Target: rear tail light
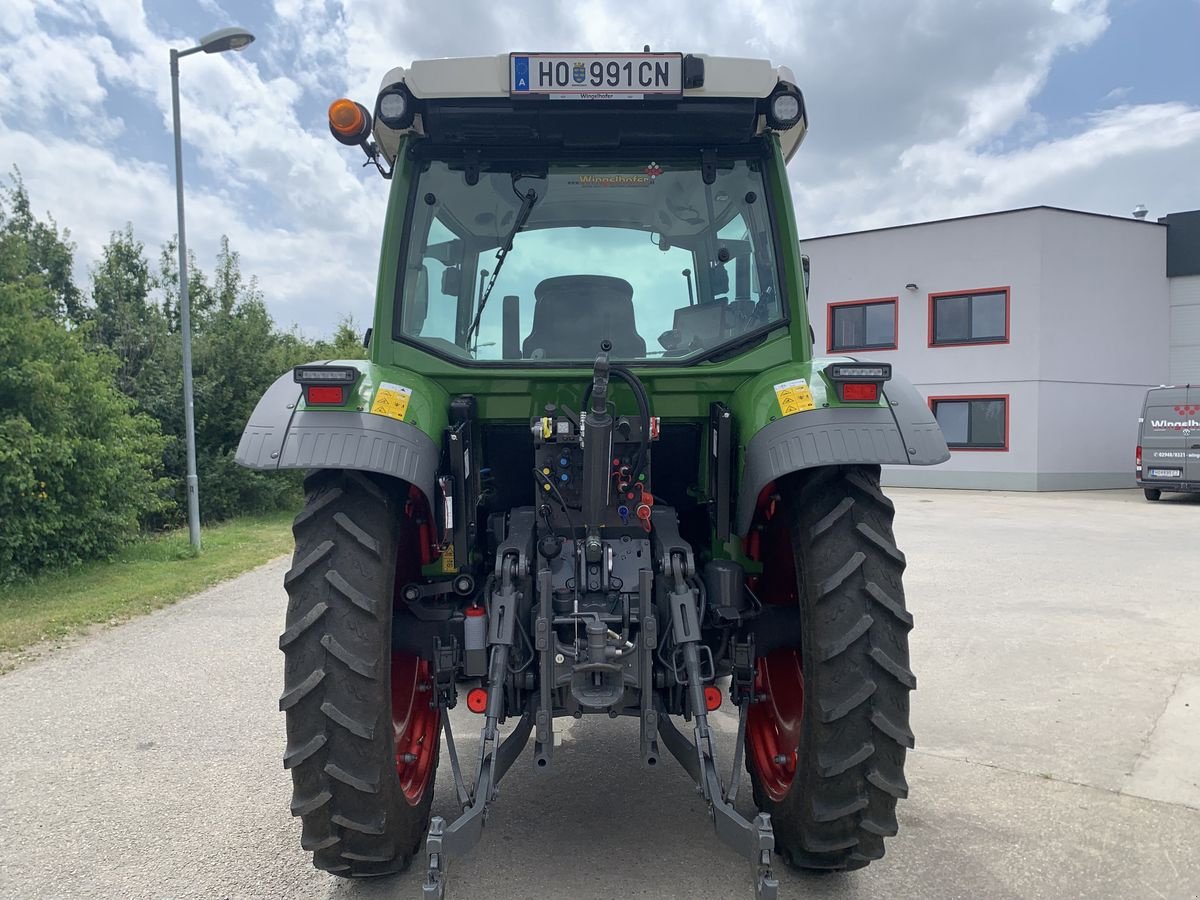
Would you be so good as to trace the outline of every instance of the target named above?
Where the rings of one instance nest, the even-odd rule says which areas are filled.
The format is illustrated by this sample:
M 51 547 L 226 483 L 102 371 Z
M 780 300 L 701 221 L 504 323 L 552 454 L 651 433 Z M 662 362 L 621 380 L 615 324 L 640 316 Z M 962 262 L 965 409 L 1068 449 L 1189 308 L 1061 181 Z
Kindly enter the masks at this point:
M 360 376 L 359 369 L 352 366 L 338 366 L 307 365 L 294 367 L 293 372 L 294 381 L 302 386 L 306 405 L 343 405 L 346 401 L 348 392 Z
M 841 384 L 841 400 L 848 402 L 873 402 L 878 400 L 879 392 L 879 386 L 875 383 L 858 383 L 852 382 Z
M 824 369 L 824 374 L 835 386 L 839 400 L 843 402 L 878 402 L 882 385 L 891 378 L 892 366 L 886 363 L 855 362 L 853 363 L 832 363 Z
M 345 387 L 341 385 L 306 385 L 304 389 L 306 403 L 310 405 L 342 405 L 345 401 Z
M 1137 444 L 1135 456 L 1135 466 L 1137 471 L 1141 473 L 1142 467 L 1142 446 Z

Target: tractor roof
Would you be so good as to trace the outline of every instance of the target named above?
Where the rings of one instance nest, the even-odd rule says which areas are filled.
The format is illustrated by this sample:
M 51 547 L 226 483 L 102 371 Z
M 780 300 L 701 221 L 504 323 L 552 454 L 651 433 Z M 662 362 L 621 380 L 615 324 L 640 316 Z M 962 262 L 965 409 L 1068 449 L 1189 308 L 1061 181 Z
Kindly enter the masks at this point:
M 769 131 L 779 131 L 784 158 L 790 160 L 807 132 L 807 114 L 792 71 L 764 60 L 709 56 L 702 54 L 597 53 L 515 54 L 415 61 L 410 66 L 393 68 L 384 76 L 374 107 L 374 136 L 383 155 L 393 163 L 404 134 L 414 133 L 433 138 L 436 143 L 467 145 L 503 144 L 507 145 L 548 144 L 608 148 L 644 143 L 741 144 Z M 566 86 L 544 92 L 517 87 L 522 73 L 549 66 L 569 74 Z M 671 68 L 671 90 L 635 93 L 639 68 L 657 63 Z M 768 117 L 768 103 L 780 92 L 793 94 L 798 100 L 799 120 L 783 128 Z M 399 91 L 410 101 L 407 116 L 388 125 L 379 101 Z M 602 75 L 622 70 L 632 74 L 634 88 L 606 93 Z M 599 72 L 601 88 L 592 88 L 590 78 Z

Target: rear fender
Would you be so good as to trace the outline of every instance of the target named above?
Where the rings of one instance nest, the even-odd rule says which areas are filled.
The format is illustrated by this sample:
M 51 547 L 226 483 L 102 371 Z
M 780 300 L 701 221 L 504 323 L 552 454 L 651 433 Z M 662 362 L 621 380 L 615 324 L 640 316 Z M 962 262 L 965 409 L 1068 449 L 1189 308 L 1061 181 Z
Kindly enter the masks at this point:
M 300 385 L 295 384 L 291 370 L 277 379 L 258 402 L 242 435 L 235 458 L 237 463 L 250 469 L 351 469 L 388 475 L 414 485 L 425 497 L 431 510 L 435 508 L 435 479 L 441 454 L 441 437 L 447 424 L 448 396 L 439 386 L 414 372 L 389 366 L 379 366 L 364 360 L 337 360 L 323 364 L 353 365 L 362 373 L 343 406 L 312 408 L 305 406 Z M 407 400 L 397 405 L 396 395 L 404 396 L 407 389 Z
M 762 494 L 779 478 L 790 473 L 821 466 L 856 464 L 934 465 L 949 459 L 948 447 L 927 403 L 909 381 L 893 373 L 877 404 L 843 404 L 822 370 L 833 361 L 853 362 L 848 358 L 818 358 L 806 363 L 789 363 L 769 370 L 747 381 L 733 394 L 732 409 L 739 432 L 739 485 L 734 526 L 738 535 L 749 533 Z

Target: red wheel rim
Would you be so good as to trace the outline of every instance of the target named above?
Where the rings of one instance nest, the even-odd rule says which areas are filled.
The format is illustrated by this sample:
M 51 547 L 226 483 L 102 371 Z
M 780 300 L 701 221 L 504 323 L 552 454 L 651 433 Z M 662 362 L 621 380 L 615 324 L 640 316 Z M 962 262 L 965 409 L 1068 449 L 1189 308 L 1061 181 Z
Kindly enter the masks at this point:
M 391 668 L 391 700 L 397 774 L 404 797 L 410 805 L 417 805 L 425 794 L 434 770 L 439 748 L 439 712 L 431 703 L 434 693 L 428 662 L 410 654 L 393 654 Z
M 751 705 L 748 715 L 746 737 L 748 759 L 759 779 L 759 786 L 772 801 L 779 802 L 788 794 L 795 778 L 804 707 L 804 685 L 801 654 L 797 648 L 778 649 L 757 661 L 755 683 L 756 702 Z M 778 510 L 769 485 L 760 498 L 759 507 L 764 523 L 760 538 L 753 547 L 751 557 L 765 562 L 763 573 L 753 583 L 765 603 L 795 607 L 799 602 L 798 585 L 789 530 Z
M 755 683 L 756 702 L 751 705 L 747 719 L 747 740 L 749 757 L 759 776 L 761 787 L 773 801 L 780 802 L 790 790 L 795 776 L 804 707 L 803 682 L 800 654 L 796 650 L 782 649 L 758 660 Z

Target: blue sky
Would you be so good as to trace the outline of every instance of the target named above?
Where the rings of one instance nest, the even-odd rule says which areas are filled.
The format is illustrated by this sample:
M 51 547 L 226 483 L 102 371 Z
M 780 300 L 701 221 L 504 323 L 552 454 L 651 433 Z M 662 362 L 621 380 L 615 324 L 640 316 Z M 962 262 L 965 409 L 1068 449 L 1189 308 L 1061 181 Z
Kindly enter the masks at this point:
M 370 106 L 383 73 L 416 58 L 504 53 L 512 49 L 615 50 L 654 48 L 769 58 L 794 70 L 808 102 L 813 130 L 790 168 L 801 233 L 812 235 L 1044 203 L 1120 215 L 1144 202 L 1155 216 L 1200 205 L 1200 57 L 1193 45 L 1200 32 L 1200 0 L 861 0 L 850 4 L 813 0 L 665 0 L 635 8 L 628 3 L 479 0 L 223 0 L 6 0 L 0 8 L 0 165 L 20 167 L 36 210 L 50 212 L 77 240 L 79 274 L 84 278 L 110 233 L 130 222 L 152 257 L 175 230 L 167 52 L 225 24 L 241 24 L 259 37 L 244 53 L 189 57 L 181 62 L 189 243 L 209 268 L 221 233 L 228 234 L 280 323 L 327 333 L 344 312 L 364 320 L 370 312 L 386 184 L 328 136 L 324 111 L 332 98 L 348 92 Z
M 1194 105 L 1200 102 L 1200 56 L 1197 52 L 1197 41 L 1200 37 L 1200 3 L 1177 0 L 1119 0 L 1108 5 L 1111 23 L 1095 41 L 1056 59 L 1044 88 L 1032 103 L 1032 112 L 1065 123 L 1093 109 L 1117 102 L 1131 104 L 1184 100 Z

